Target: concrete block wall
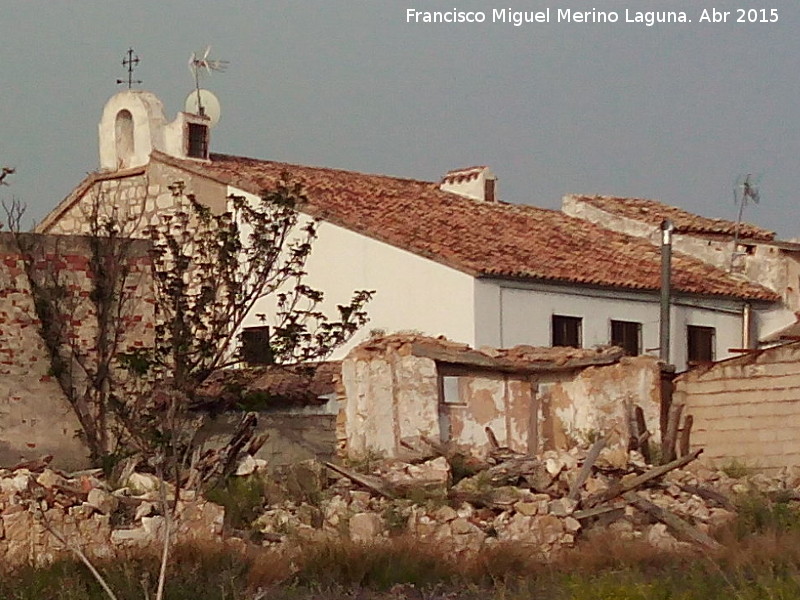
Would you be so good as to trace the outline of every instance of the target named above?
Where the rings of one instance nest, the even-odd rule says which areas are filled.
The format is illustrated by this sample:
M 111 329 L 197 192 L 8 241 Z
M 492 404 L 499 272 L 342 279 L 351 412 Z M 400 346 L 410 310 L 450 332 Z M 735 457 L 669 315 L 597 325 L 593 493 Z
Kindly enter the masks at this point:
M 694 420 L 691 439 L 692 447 L 704 447 L 704 460 L 720 465 L 735 461 L 768 471 L 773 471 L 785 466 L 800 466 L 800 343 L 793 343 L 718 363 L 710 367 L 689 371 L 677 377 L 674 401 L 685 404 L 684 414 L 691 414 Z

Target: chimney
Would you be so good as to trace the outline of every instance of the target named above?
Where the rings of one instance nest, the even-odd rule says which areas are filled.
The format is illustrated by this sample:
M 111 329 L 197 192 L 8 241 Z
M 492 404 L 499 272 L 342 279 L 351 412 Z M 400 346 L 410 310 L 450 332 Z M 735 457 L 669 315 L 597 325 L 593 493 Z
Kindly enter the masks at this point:
M 497 202 L 496 189 L 496 177 L 487 166 L 477 166 L 464 169 L 450 170 L 443 178 L 440 185 L 441 190 L 457 194 L 461 196 L 480 201 Z

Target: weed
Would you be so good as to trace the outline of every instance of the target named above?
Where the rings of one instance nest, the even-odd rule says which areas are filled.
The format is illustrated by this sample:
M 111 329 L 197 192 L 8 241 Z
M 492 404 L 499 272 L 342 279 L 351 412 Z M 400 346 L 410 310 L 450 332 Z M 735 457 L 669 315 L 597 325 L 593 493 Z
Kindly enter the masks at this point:
M 242 530 L 250 530 L 251 523 L 261 514 L 265 504 L 265 482 L 258 474 L 245 477 L 230 477 L 221 485 L 207 491 L 204 496 L 210 501 L 225 507 L 225 525 L 231 529 Z
M 427 586 L 442 582 L 451 582 L 457 580 L 458 566 L 452 557 L 428 544 L 421 544 L 419 540 L 408 538 L 396 538 L 392 540 L 369 544 L 362 544 L 351 542 L 325 543 L 309 547 L 296 560 L 298 567 L 296 581 L 301 584 L 329 586 L 337 584 L 353 586 L 366 586 L 385 590 L 395 584 L 412 584 L 416 586 Z
M 345 466 L 361 473 L 367 474 L 371 474 L 377 465 L 385 460 L 385 455 L 383 452 L 370 448 L 360 455 L 351 457 L 345 460 Z
M 756 471 L 756 469 L 736 459 L 732 459 L 721 466 L 720 470 L 729 477 L 735 479 L 741 479 L 751 475 Z
M 737 539 L 757 533 L 776 533 L 794 531 L 800 531 L 800 508 L 787 497 L 778 496 L 774 498 L 755 492 L 751 492 L 740 496 L 736 499 L 737 511 L 737 517 L 734 524 Z
M 410 514 L 411 501 L 394 501 L 388 504 L 382 512 L 382 517 L 391 535 L 396 534 L 406 531 Z

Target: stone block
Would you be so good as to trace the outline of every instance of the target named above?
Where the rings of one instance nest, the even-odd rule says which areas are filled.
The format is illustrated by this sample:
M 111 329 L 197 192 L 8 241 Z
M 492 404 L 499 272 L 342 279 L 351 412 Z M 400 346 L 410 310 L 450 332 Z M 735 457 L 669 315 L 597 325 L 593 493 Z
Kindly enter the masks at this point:
M 382 517 L 374 513 L 357 513 L 350 518 L 349 523 L 350 539 L 355 542 L 368 542 L 381 535 L 385 527 Z

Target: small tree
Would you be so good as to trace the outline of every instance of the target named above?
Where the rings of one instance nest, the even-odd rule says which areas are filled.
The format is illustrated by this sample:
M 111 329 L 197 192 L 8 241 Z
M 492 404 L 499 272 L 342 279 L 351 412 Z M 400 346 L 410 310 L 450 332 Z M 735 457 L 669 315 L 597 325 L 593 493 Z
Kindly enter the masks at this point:
M 191 398 L 199 385 L 215 370 L 241 360 L 232 350 L 245 318 L 263 298 L 274 296 L 276 308 L 271 329 L 270 348 L 275 362 L 287 366 L 324 360 L 368 321 L 365 306 L 374 292 L 356 291 L 348 304 L 337 306 L 338 319 L 329 319 L 319 308 L 325 295 L 307 284 L 305 267 L 317 235 L 317 221 L 302 216 L 298 209 L 307 201 L 300 185 L 284 173 L 274 190 L 265 192 L 257 203 L 240 196 L 229 196 L 229 210 L 216 215 L 191 194 L 186 194 L 181 181 L 171 186 L 178 209 L 149 231 L 153 245 L 152 264 L 156 293 L 156 306 L 159 313 L 151 364 L 157 371 L 169 377 L 170 386 Z
M 171 186 L 176 207 L 147 231 L 151 246 L 149 257 L 155 324 L 153 345 L 134 349 L 124 342 L 138 310 L 145 279 L 133 277 L 132 234 L 140 230 L 141 216 L 121 218 L 113 208 L 120 200 L 120 188 L 99 190 L 84 216 L 89 248 L 88 271 L 92 282 L 87 316 L 95 321 L 89 333 L 76 330 L 75 313 L 86 299 L 77 298 L 67 270 L 56 269 L 58 250 L 45 257 L 41 240 L 18 231 L 22 208 L 17 204 L 7 213 L 17 237 L 54 374 L 77 416 L 94 461 L 106 465 L 122 454 L 138 453 L 163 469 L 167 462 L 176 475 L 195 450 L 193 439 L 201 420 L 187 413 L 198 389 L 214 371 L 239 362 L 235 341 L 243 322 L 259 300 L 271 295 L 276 300 L 270 347 L 276 362 L 288 368 L 302 368 L 309 363 L 325 359 L 368 321 L 365 307 L 373 292 L 356 291 L 348 304 L 338 306 L 338 319 L 329 319 L 319 308 L 325 296 L 305 283 L 305 268 L 316 234 L 317 222 L 298 213 L 306 199 L 300 186 L 286 175 L 254 204 L 241 197 L 230 197 L 228 210 L 216 215 L 185 190 L 181 181 Z
M 196 399 L 197 391 L 214 371 L 241 361 L 234 344 L 243 322 L 260 300 L 273 296 L 275 303 L 270 340 L 270 351 L 276 363 L 288 369 L 307 369 L 308 365 L 325 359 L 368 321 L 365 306 L 374 292 L 357 290 L 347 304 L 337 306 L 338 318 L 330 319 L 320 308 L 324 294 L 305 283 L 307 262 L 317 233 L 317 221 L 305 217 L 298 211 L 306 200 L 301 186 L 284 173 L 274 189 L 266 192 L 254 203 L 241 196 L 230 196 L 227 211 L 216 214 L 186 191 L 181 181 L 171 186 L 176 209 L 148 232 L 152 243 L 151 262 L 155 291 L 156 321 L 154 346 L 122 357 L 129 368 L 142 376 L 149 391 L 141 395 L 139 402 L 125 404 L 123 418 L 131 432 L 135 430 L 141 449 L 149 448 L 148 454 L 166 460 L 177 473 L 193 454 L 198 419 L 188 419 L 187 409 Z M 227 456 L 228 467 L 215 468 L 220 479 L 232 465 Z

